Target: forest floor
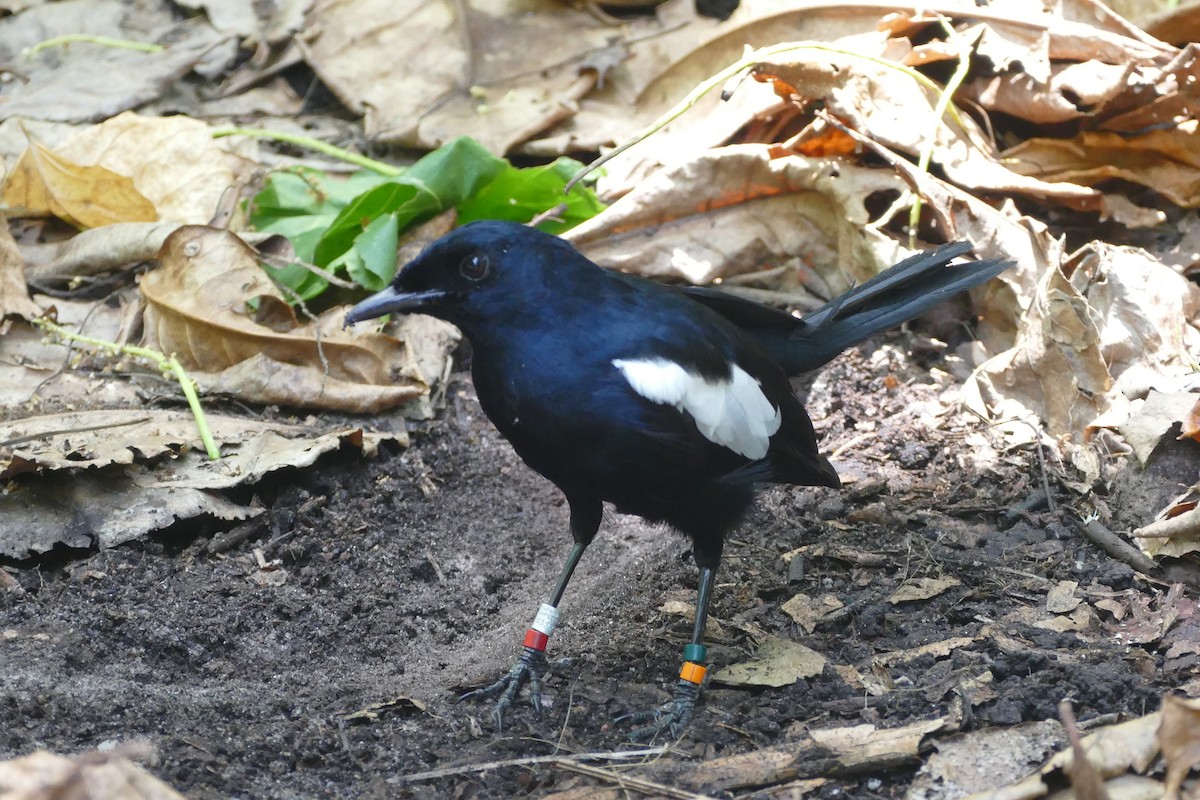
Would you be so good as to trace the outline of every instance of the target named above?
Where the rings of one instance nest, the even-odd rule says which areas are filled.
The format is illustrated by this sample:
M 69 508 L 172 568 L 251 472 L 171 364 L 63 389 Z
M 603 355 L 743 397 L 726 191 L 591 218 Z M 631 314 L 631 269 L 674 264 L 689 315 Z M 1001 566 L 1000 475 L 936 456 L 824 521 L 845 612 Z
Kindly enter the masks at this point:
M 227 547 L 212 527 L 181 524 L 154 539 L 103 551 L 71 551 L 6 566 L 11 586 L 0 594 L 0 759 L 44 748 L 64 754 L 141 740 L 157 754 L 149 770 L 191 798 L 624 796 L 604 776 L 631 769 L 624 762 L 587 776 L 550 759 L 478 769 L 482 763 L 631 748 L 622 716 L 666 700 L 690 626 L 682 610 L 693 602 L 697 576 L 685 540 L 634 518 L 610 513 L 569 588 L 549 654 L 572 659 L 547 677 L 540 716 L 521 697 L 500 734 L 493 730 L 489 705 L 455 698 L 508 670 L 527 624 L 548 593 L 569 547 L 567 508 L 555 488 L 526 468 L 483 417 L 466 374 L 457 374 L 440 417 L 414 427 L 411 447 L 369 461 L 347 451 L 257 485 L 255 492 L 268 511 L 250 539 Z M 1101 598 L 1158 597 L 1164 588 L 1104 554 L 1069 522 L 1075 497 L 1056 480 L 1060 465 L 1028 448 L 1005 450 L 983 424 L 943 404 L 929 368 L 941 364 L 938 356 L 906 357 L 904 332 L 844 355 L 807 386 L 807 405 L 846 488 L 771 488 L 726 549 L 710 627 L 710 657 L 716 667 L 747 661 L 766 636 L 802 643 L 829 660 L 822 672 L 780 688 L 710 684 L 684 737 L 638 774 L 672 766 L 671 783 L 718 796 L 755 793 L 706 780 L 703 762 L 789 744 L 813 729 L 865 724 L 888 729 L 924 720 L 945 719 L 914 759 L 825 774 L 815 797 L 940 797 L 954 794 L 920 766 L 934 748 L 970 732 L 1058 720 L 1058 701 L 1070 698 L 1081 724 L 1143 714 L 1158 707 L 1165 688 L 1186 681 L 1195 661 L 1168 659 L 1158 644 L 1132 645 L 1111 634 L 1115 620 L 1089 605 Z M 1112 484 L 1109 506 L 1141 514 L 1159 498 Z M 1048 596 L 1065 585 L 1088 613 L 1047 611 Z M 924 599 L 894 600 L 900 585 L 940 586 Z M 820 613 L 804 618 L 790 602 L 799 594 Z M 1053 506 L 1035 502 L 1046 478 Z M 1014 777 L 995 764 L 994 785 Z

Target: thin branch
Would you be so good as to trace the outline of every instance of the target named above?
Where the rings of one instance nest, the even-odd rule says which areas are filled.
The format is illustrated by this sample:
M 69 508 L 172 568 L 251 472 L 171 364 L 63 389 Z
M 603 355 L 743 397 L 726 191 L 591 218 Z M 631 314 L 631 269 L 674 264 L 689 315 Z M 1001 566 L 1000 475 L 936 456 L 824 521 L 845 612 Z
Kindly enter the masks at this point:
M 581 753 L 573 755 L 560 755 L 532 756 L 506 760 L 460 765 L 419 773 L 401 776 L 399 780 L 404 783 L 418 782 L 471 773 L 488 771 L 500 768 L 530 766 L 540 764 L 553 764 L 561 766 L 564 762 L 569 763 L 592 761 L 627 761 L 662 755 L 669 751 L 669 744 L 656 747 L 636 750 Z

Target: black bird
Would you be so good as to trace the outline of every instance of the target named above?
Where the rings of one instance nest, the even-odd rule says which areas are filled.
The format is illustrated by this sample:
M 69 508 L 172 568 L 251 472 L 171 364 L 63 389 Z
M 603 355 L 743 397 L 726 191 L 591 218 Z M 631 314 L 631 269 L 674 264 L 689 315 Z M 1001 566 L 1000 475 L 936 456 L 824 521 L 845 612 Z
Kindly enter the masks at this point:
M 664 522 L 691 539 L 700 576 L 694 628 L 672 702 L 634 718 L 650 725 L 633 732 L 636 739 L 667 731 L 676 737 L 690 720 L 705 672 L 706 651 L 702 639 L 713 585 L 725 538 L 743 518 L 761 485 L 771 483 L 840 487 L 838 474 L 819 450 L 811 422 L 787 378 L 819 367 L 847 348 L 884 329 L 905 322 L 952 295 L 988 280 L 1011 265 L 997 259 L 949 267 L 948 262 L 972 249 L 963 241 L 913 256 L 801 318 L 711 289 L 678 289 L 601 268 L 559 238 L 513 222 L 475 222 L 443 236 L 397 273 L 392 285 L 355 306 L 346 317 L 346 325 L 394 312 L 417 312 L 439 317 L 459 327 L 473 345 L 472 376 L 482 409 L 528 465 L 554 483 L 568 500 L 574 544 L 548 602 L 542 605 L 524 639 L 524 650 L 515 666 L 495 684 L 466 696 L 499 696 L 493 714 L 497 726 L 522 685 L 529 681 L 532 704 L 540 709 L 540 679 L 548 639 L 558 619 L 557 607 L 575 568 L 600 527 L 603 502 L 655 522 Z

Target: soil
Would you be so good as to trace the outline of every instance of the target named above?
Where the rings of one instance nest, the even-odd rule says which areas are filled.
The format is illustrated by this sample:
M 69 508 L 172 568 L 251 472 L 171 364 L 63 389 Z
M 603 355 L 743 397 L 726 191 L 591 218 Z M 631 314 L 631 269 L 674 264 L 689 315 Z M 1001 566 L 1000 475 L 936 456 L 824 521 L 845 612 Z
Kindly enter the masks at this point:
M 526 468 L 481 414 L 467 377 L 459 375 L 440 418 L 416 427 L 411 448 L 368 461 L 346 452 L 256 487 L 267 512 L 249 538 L 224 550 L 217 529 L 181 525 L 149 541 L 100 552 L 55 553 L 41 560 L 6 565 L 19 586 L 0 592 L 0 758 L 44 748 L 65 754 L 142 739 L 158 753 L 150 770 L 189 797 L 535 797 L 608 784 L 541 762 L 422 778 L 430 770 L 565 752 L 628 748 L 625 715 L 666 700 L 691 624 L 663 602 L 693 599 L 697 577 L 684 540 L 638 519 L 610 513 L 568 590 L 550 653 L 571 658 L 547 676 L 541 715 L 520 698 L 496 733 L 486 703 L 455 701 L 461 692 L 495 679 L 513 663 L 525 628 L 550 589 L 570 545 L 566 506 L 556 489 Z M 667 759 L 698 761 L 790 742 L 804 729 L 870 723 L 885 729 L 940 716 L 955 720 L 945 734 L 1058 718 L 1058 701 L 1070 697 L 1079 720 L 1145 713 L 1158 707 L 1164 688 L 1180 680 L 1153 645 L 1128 647 L 1093 623 L 1089 631 L 1056 632 L 1004 619 L 1017 611 L 1043 608 L 1048 588 L 1066 579 L 1095 594 L 1158 590 L 1080 536 L 1064 514 L 1074 497 L 1052 483 L 1053 512 L 1035 502 L 1047 468 L 1032 449 L 1001 451 L 999 459 L 979 459 L 970 437 L 991 434 L 966 415 L 946 412 L 929 367 L 946 365 L 935 356 L 905 357 L 911 337 L 896 333 L 884 346 L 845 353 L 807 388 L 807 405 L 847 484 L 844 489 L 772 488 L 727 548 L 714 601 L 710 657 L 716 666 L 745 661 L 764 633 L 803 643 L 830 659 L 823 673 L 781 688 L 708 687 L 693 722 Z M 830 777 L 817 796 L 903 797 L 920 763 L 916 762 Z M 836 597 L 848 610 L 806 631 L 780 609 L 795 594 Z M 905 579 L 954 578 L 961 582 L 926 600 L 892 604 L 888 598 Z M 971 641 L 951 651 L 880 663 L 876 657 L 958 637 Z M 890 691 L 872 695 L 845 668 L 885 681 Z M 961 688 L 987 671 L 992 681 L 971 693 Z M 811 550 L 791 564 L 780 556 L 807 545 Z

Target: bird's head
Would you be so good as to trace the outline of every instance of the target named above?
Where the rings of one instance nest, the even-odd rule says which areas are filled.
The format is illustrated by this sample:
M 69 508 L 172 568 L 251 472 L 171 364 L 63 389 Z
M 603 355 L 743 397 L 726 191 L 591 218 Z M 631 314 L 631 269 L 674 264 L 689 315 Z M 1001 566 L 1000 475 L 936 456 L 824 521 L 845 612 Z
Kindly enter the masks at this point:
M 536 310 L 548 292 L 553 291 L 549 284 L 560 267 L 568 268 L 571 262 L 583 259 L 572 247 L 558 238 L 521 224 L 497 221 L 480 221 L 458 228 L 429 245 L 418 257 L 400 269 L 388 287 L 357 304 L 346 316 L 346 325 L 392 313 L 421 313 L 445 319 L 468 332 L 483 323 L 517 322 L 524 312 Z

